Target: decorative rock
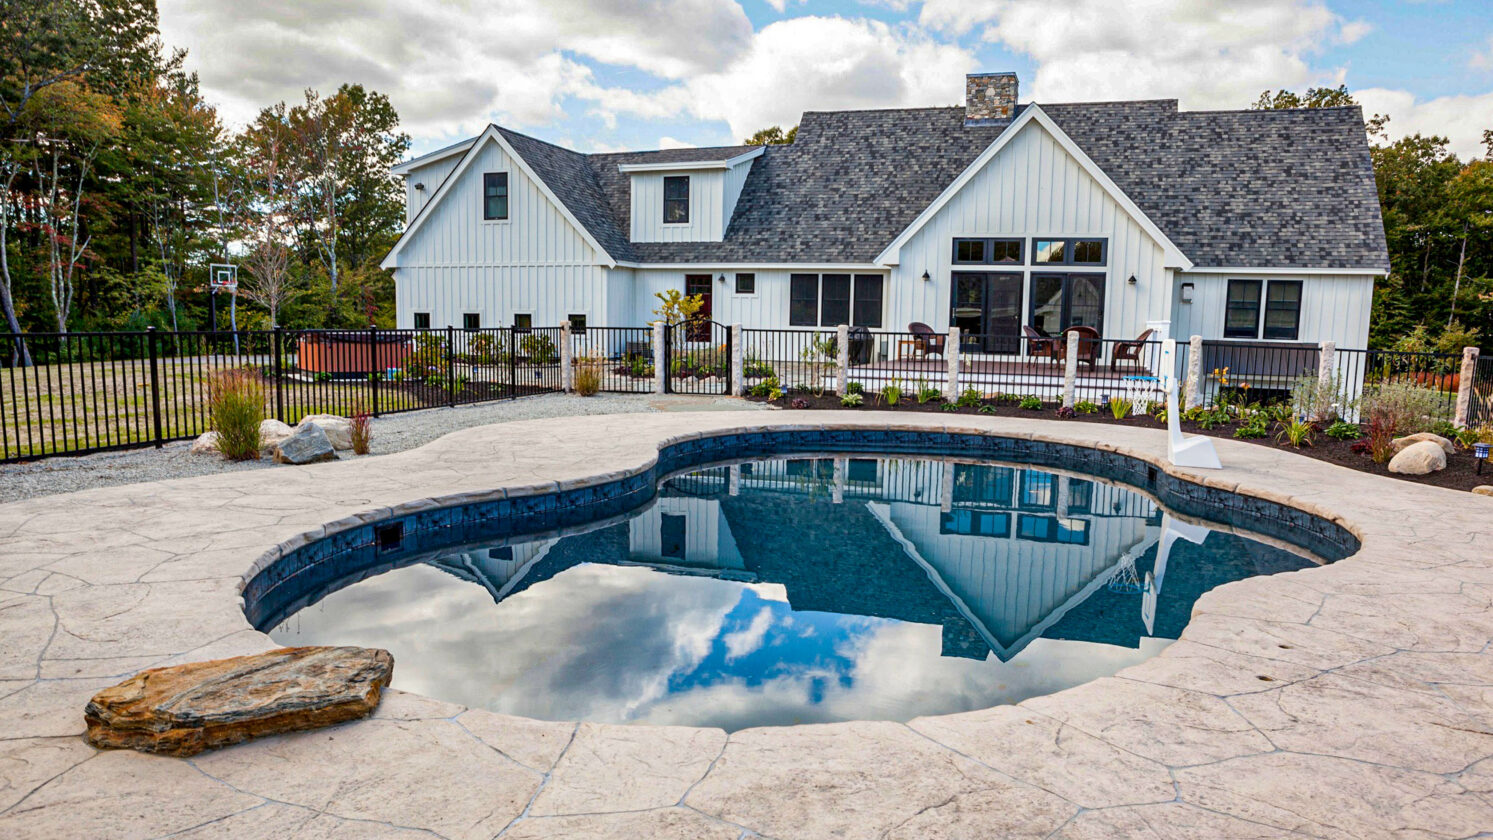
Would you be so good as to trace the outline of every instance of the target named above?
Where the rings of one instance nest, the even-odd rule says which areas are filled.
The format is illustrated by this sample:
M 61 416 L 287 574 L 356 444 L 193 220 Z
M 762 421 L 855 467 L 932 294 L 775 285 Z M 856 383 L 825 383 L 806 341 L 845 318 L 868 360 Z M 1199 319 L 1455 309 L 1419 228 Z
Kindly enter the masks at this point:
M 1423 440 L 1411 444 L 1394 456 L 1388 464 L 1389 472 L 1408 475 L 1424 475 L 1444 469 L 1446 465 L 1446 454 L 1435 441 Z
M 1493 496 L 1493 485 L 1480 485 L 1472 489 L 1471 492 L 1476 495 L 1487 496 Z
M 294 428 L 276 419 L 264 419 L 260 425 L 260 444 L 262 452 L 271 453 L 279 443 L 294 433 Z
M 1393 439 L 1392 442 L 1393 452 L 1397 454 L 1415 443 L 1426 441 L 1433 442 L 1440 446 L 1446 455 L 1456 454 L 1454 444 L 1446 438 L 1429 432 L 1422 432 Z
M 298 428 L 308 425 L 315 425 L 324 431 L 336 450 L 348 450 L 352 449 L 351 424 L 349 420 L 336 415 L 324 414 L 309 415 L 301 419 Z
M 198 455 L 215 454 L 220 454 L 218 443 L 219 437 L 217 431 L 208 431 L 197 438 L 192 444 L 190 450 L 190 454 Z
M 393 658 L 386 650 L 351 647 L 297 647 L 278 649 L 259 654 L 146 670 L 95 695 L 86 707 L 87 741 L 97 748 L 126 748 L 181 757 L 267 735 L 312 729 L 365 717 L 375 709 L 392 676 Z
M 274 462 L 300 465 L 336 459 L 335 450 L 326 433 L 316 424 L 305 424 L 296 427 L 293 434 L 281 441 L 274 450 Z

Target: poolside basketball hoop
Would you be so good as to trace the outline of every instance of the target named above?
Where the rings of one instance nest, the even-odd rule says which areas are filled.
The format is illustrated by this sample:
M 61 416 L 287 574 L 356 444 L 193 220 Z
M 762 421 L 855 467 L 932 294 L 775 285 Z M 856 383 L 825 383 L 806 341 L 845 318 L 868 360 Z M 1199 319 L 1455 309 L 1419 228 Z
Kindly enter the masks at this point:
M 1121 561 L 1120 565 L 1116 572 L 1106 583 L 1106 590 L 1119 594 L 1133 595 L 1141 593 L 1144 588 L 1136 569 L 1134 556 L 1127 554 Z

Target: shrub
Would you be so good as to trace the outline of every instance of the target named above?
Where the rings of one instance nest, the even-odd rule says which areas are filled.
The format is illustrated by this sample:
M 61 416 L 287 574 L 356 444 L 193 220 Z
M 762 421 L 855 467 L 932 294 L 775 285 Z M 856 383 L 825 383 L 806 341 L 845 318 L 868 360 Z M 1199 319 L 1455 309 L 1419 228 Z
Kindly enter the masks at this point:
M 1294 419 L 1288 422 L 1279 423 L 1276 440 L 1288 442 L 1293 447 L 1311 446 L 1315 426 L 1310 422 L 1298 419 Z
M 372 429 L 371 416 L 365 411 L 359 410 L 350 418 L 350 433 L 352 448 L 356 455 L 368 455 L 371 447 Z
M 770 396 L 775 392 L 780 396 L 781 392 L 780 382 L 774 375 L 752 385 L 748 390 L 749 395 L 756 397 L 775 398 Z
M 1377 420 L 1393 435 L 1405 435 L 1430 430 L 1445 405 L 1444 397 L 1436 391 L 1401 382 L 1384 382 L 1365 390 L 1360 402 L 1361 413 L 1371 424 Z
M 808 401 L 801 397 L 793 399 L 790 404 L 791 408 L 799 410 L 807 409 L 809 405 Z
M 1367 440 L 1366 447 L 1373 460 L 1377 463 L 1386 463 L 1394 456 L 1393 443 L 1395 436 L 1395 430 L 1392 424 L 1386 419 L 1382 417 L 1370 417 L 1367 426 Z
M 847 382 L 846 389 L 848 394 L 863 394 L 864 390 L 863 383 L 856 381 Z
M 1268 417 L 1262 413 L 1255 413 L 1235 430 L 1233 437 L 1243 439 L 1252 439 L 1263 438 L 1268 435 Z
M 531 333 L 524 336 L 519 343 L 519 354 L 534 364 L 550 364 L 558 359 L 553 341 L 547 335 L 536 333 Z
M 257 373 L 248 369 L 232 369 L 214 374 L 209 380 L 208 410 L 211 429 L 218 435 L 217 448 L 228 459 L 237 461 L 257 459 L 260 455 L 260 424 L 265 418 L 265 390 L 263 381 Z
M 1339 419 L 1326 428 L 1323 432 L 1330 437 L 1342 441 L 1355 440 L 1361 437 L 1362 432 L 1357 424 L 1347 422 Z
M 1493 426 L 1485 425 L 1478 427 L 1468 427 L 1457 431 L 1454 439 L 1456 444 L 1465 449 L 1471 449 L 1475 443 L 1493 443 Z
M 1130 400 L 1118 397 L 1112 397 L 1109 401 L 1108 406 L 1112 415 L 1115 420 L 1120 420 L 1125 418 L 1131 413 L 1133 406 Z
M 944 402 L 940 407 L 942 411 L 949 412 L 955 412 L 959 411 L 960 407 L 957 403 Z
M 1088 400 L 1081 400 L 1076 403 L 1074 407 L 1078 413 L 1085 414 L 1093 414 L 1098 412 L 1101 407 L 1097 404 Z
M 743 376 L 747 378 L 763 378 L 776 376 L 775 369 L 769 364 L 758 359 L 753 355 L 748 354 L 743 361 Z
M 1042 406 L 1041 400 L 1036 395 L 1027 395 L 1021 399 L 1018 405 L 1021 409 L 1028 410 L 1040 410 Z
M 1056 417 L 1063 419 L 1070 419 L 1077 416 L 1077 412 L 1074 407 L 1062 406 L 1056 410 Z
M 981 395 L 979 391 L 973 388 L 967 388 L 961 393 L 956 402 L 957 407 L 976 407 L 980 406 L 981 400 Z
M 576 392 L 582 396 L 592 396 L 599 392 L 601 387 L 601 370 L 596 364 L 584 364 L 577 367 L 574 372 L 573 385 Z
M 852 408 L 860 407 L 864 402 L 864 396 L 860 393 L 848 393 L 840 398 L 841 406 Z
M 479 333 L 471 338 L 468 346 L 471 359 L 476 364 L 496 364 L 505 357 L 505 347 L 500 336 L 493 333 Z
M 1342 407 L 1337 403 L 1341 389 L 1336 376 L 1330 376 L 1325 382 L 1316 374 L 1307 374 L 1294 379 L 1290 392 L 1290 402 L 1293 418 L 1313 421 L 1322 421 L 1335 420 L 1341 415 Z

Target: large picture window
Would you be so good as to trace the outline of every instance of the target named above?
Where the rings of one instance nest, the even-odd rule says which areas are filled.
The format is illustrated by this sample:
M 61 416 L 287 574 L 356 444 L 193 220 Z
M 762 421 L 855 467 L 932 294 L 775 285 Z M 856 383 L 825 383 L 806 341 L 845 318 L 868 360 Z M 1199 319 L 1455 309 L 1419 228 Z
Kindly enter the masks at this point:
M 1263 281 L 1255 280 L 1235 279 L 1228 282 L 1225 312 L 1224 338 L 1257 338 L 1258 328 L 1261 296 Z
M 1258 279 L 1232 279 L 1228 282 L 1225 312 L 1224 337 L 1229 338 L 1281 340 L 1292 341 L 1298 340 L 1303 283 L 1297 280 L 1271 280 L 1268 284 Z
M 1107 261 L 1106 239 L 1034 239 L 1032 245 L 1033 263 L 1049 265 L 1105 265 Z
M 834 327 L 842 324 L 878 328 L 882 326 L 883 279 L 880 275 L 833 274 L 791 274 L 790 279 L 790 303 L 789 326 L 820 327 Z
M 509 216 L 508 197 L 508 172 L 491 172 L 483 174 L 483 209 L 484 221 L 507 220 Z
M 1072 326 L 1087 326 L 1103 332 L 1105 276 L 1101 274 L 1062 274 L 1032 273 L 1031 278 L 1031 326 L 1044 335 L 1056 336 Z
M 666 176 L 663 180 L 663 222 L 667 224 L 684 224 L 690 221 L 689 206 L 690 176 Z

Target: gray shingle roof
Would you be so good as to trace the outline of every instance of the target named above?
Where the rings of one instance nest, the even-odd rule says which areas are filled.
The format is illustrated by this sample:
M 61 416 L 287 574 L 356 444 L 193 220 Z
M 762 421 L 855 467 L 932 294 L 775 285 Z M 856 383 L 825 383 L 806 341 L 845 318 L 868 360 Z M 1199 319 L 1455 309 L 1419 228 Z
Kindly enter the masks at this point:
M 1387 253 L 1361 111 L 1355 108 L 1266 111 L 1178 112 L 1175 100 L 1044 105 L 1043 109 L 1197 266 L 1340 268 L 1387 268 Z M 724 160 L 750 150 L 747 146 L 583 155 L 500 128 L 506 138 L 616 260 L 644 262 L 869 263 L 1009 125 L 965 126 L 963 107 L 941 108 L 804 113 L 795 144 L 769 147 L 754 163 L 723 242 L 629 243 L 630 178 L 617 170 L 624 163 Z

